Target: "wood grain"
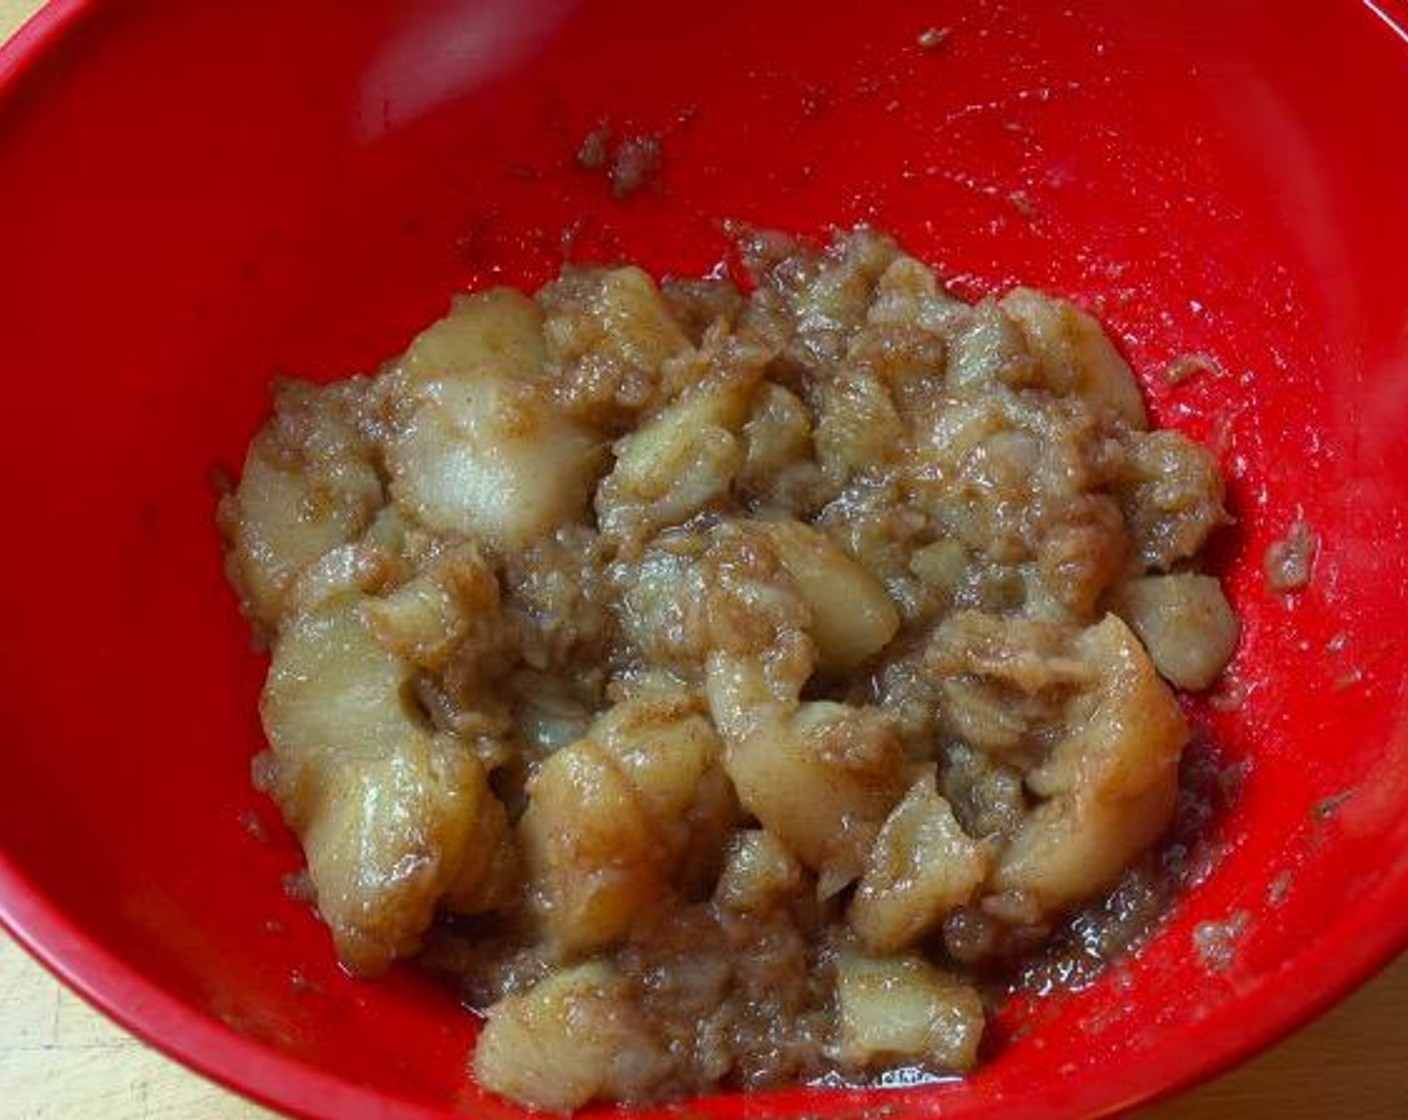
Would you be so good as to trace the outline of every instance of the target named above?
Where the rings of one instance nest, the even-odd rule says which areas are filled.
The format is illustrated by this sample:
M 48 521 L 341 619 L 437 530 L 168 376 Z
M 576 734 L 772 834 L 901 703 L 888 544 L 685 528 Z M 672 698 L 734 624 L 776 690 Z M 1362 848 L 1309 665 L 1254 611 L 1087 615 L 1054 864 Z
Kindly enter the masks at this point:
M 29 1120 L 181 1120 L 270 1120 L 275 1114 L 244 1101 L 174 1063 L 139 1042 L 87 1006 L 29 958 L 10 938 L 0 933 L 0 1116 Z M 1137 1120 L 1329 1120 L 1342 1117 L 1369 1120 L 1408 1117 L 1408 1084 L 1403 1057 L 1408 1038 L 1408 960 L 1406 956 L 1356 995 L 1315 1024 L 1273 1050 L 1228 1075 L 1174 1101 L 1139 1112 Z M 0 0 L 0 42 L 5 39 L 40 5 L 34 0 Z

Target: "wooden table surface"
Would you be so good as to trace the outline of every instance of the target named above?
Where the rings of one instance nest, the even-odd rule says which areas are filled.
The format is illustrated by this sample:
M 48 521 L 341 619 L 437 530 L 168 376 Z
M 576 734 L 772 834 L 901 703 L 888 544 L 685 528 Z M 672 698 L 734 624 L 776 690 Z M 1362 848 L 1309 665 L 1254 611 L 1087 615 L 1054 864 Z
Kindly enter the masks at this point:
M 0 932 L 0 1116 L 20 1120 L 254 1120 L 274 1115 L 226 1092 L 144 1046 L 90 1008 L 41 969 Z M 1340 1120 L 1375 1120 L 1408 1116 L 1408 959 L 1403 958 L 1356 995 L 1300 1034 L 1228 1075 L 1174 1101 L 1141 1112 L 1137 1120 Z M 0 0 L 0 42 L 40 5 L 37 0 Z

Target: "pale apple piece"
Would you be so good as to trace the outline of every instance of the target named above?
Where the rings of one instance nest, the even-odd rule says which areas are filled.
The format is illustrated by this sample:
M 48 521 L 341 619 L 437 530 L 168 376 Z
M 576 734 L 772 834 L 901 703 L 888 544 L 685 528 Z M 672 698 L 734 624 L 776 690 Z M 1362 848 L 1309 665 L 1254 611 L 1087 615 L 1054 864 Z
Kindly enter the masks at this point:
M 473 753 L 447 738 L 422 736 L 376 758 L 348 763 L 325 759 L 318 797 L 301 837 L 320 915 L 331 929 L 340 959 L 349 970 L 360 975 L 377 975 L 393 960 L 415 954 L 439 906 L 467 914 L 491 910 L 506 902 L 514 881 L 515 866 L 504 809 L 490 791 L 484 769 Z
M 304 765 L 321 765 L 327 755 L 348 763 L 375 757 L 429 732 L 408 701 L 413 669 L 405 662 L 381 647 L 363 620 L 363 596 L 347 595 L 324 603 L 319 609 L 292 617 L 275 648 L 261 702 L 261 715 L 282 770 L 295 770 Z
M 938 792 L 932 772 L 916 782 L 886 820 L 868 856 L 865 869 L 846 917 L 871 951 L 885 955 L 906 947 L 937 927 L 951 911 L 968 902 L 987 877 L 990 861 L 987 848 L 965 834 L 947 801 Z
M 562 278 L 544 288 L 538 299 L 547 307 L 545 331 L 551 357 L 558 363 L 620 364 L 657 373 L 667 360 L 690 347 L 688 338 L 674 317 L 652 278 L 640 268 L 632 266 L 614 269 L 566 269 Z M 562 298 L 589 289 L 591 302 Z
M 985 1023 L 982 1000 L 974 988 L 916 956 L 877 958 L 843 952 L 837 963 L 838 1033 L 837 1055 L 849 1068 L 878 1069 L 900 1065 L 918 1065 L 938 1073 L 964 1073 L 974 1066 Z
M 300 382 L 282 382 L 275 389 L 276 412 L 251 442 L 238 486 L 222 500 L 218 518 L 230 545 L 226 560 L 227 572 L 242 597 L 245 612 L 262 630 L 273 633 L 287 608 L 287 595 L 301 572 L 331 550 L 357 539 L 384 501 L 381 482 L 370 460 L 370 450 L 355 426 L 353 411 L 363 383 L 356 382 L 323 388 Z
M 424 382 L 452 375 L 491 375 L 528 379 L 541 377 L 547 356 L 542 313 L 536 302 L 515 289 L 502 287 L 475 294 L 454 297 L 450 312 L 414 338 L 399 363 L 411 382 Z
M 1131 370 L 1095 319 L 1072 303 L 1019 286 L 999 301 L 1001 309 L 1016 322 L 1038 364 L 1041 384 L 1057 394 L 1076 396 L 1098 409 L 1106 410 L 1133 430 L 1147 429 L 1147 418 L 1140 390 Z
M 948 361 L 946 380 L 954 388 L 979 390 L 998 385 L 1017 387 L 1030 385 L 1037 377 L 1037 364 L 1021 330 L 1010 316 L 990 297 L 954 316 L 948 335 Z
M 1062 909 L 1089 899 L 1112 884 L 1131 860 L 1155 841 L 1171 821 L 1178 791 L 1178 762 L 1189 733 L 1181 711 L 1134 634 L 1118 617 L 1111 615 L 1080 634 L 1074 652 L 1094 669 L 1094 683 L 1072 699 L 1065 718 L 1066 736 L 1054 745 L 1045 763 L 1027 775 L 1027 786 L 1044 801 L 1026 819 L 997 863 L 991 882 L 997 891 L 1028 891 L 1048 910 Z
M 498 612 L 500 593 L 495 573 L 474 545 L 464 544 L 451 548 L 427 565 L 424 570 L 383 597 L 366 603 L 363 616 L 375 637 L 388 651 L 422 669 L 440 670 L 460 643 L 469 635 L 476 619 Z
M 548 363 L 559 400 L 570 415 L 600 431 L 616 435 L 635 427 L 640 416 L 656 409 L 667 394 L 664 385 L 669 368 L 695 354 L 684 326 L 673 317 L 669 306 L 651 278 L 637 267 L 609 268 L 568 266 L 536 296 L 546 315 L 545 332 L 548 345 Z
M 1216 530 L 1232 521 L 1224 505 L 1225 486 L 1213 454 L 1178 431 L 1160 430 L 1137 436 L 1129 442 L 1125 466 L 1118 484 L 1119 498 L 1133 553 L 1145 568 L 1165 571 L 1200 552 Z
M 754 913 L 765 912 L 796 896 L 802 889 L 805 879 L 804 869 L 781 841 L 764 829 L 744 829 L 735 833 L 728 849 L 727 861 L 717 883 L 714 898 L 721 905 L 739 913 Z
M 798 521 L 759 522 L 759 530 L 770 540 L 812 614 L 810 633 L 816 645 L 820 669 L 838 674 L 850 671 L 879 652 L 893 638 L 900 625 L 899 612 L 882 584 L 825 534 Z
M 869 325 L 915 327 L 941 335 L 960 317 L 969 311 L 969 306 L 944 290 L 933 271 L 916 259 L 902 254 L 893 260 L 877 280 L 867 318 Z
M 520 551 L 558 527 L 582 519 L 602 456 L 597 436 L 562 415 L 545 387 L 487 373 L 471 378 L 436 378 L 403 387 L 399 418 L 387 440 L 386 455 L 393 498 L 411 516 L 432 530 L 463 535 L 502 552 Z
M 819 470 L 814 462 L 811 418 L 805 405 L 792 391 L 771 381 L 763 381 L 758 387 L 750 415 L 743 428 L 745 458 L 737 479 L 739 487 L 745 494 L 776 506 L 790 508 L 803 503 L 818 480 Z
M 671 1073 L 672 1063 L 661 1042 L 642 1019 L 628 982 L 608 962 L 592 961 L 557 971 L 524 993 L 503 998 L 489 1007 L 473 1056 L 473 1071 L 481 1087 L 538 1110 L 565 1113 L 597 1100 L 648 1100 Z
M 693 700 L 678 693 L 644 696 L 618 704 L 596 720 L 582 738 L 547 758 L 528 785 L 529 804 L 517 827 L 528 875 L 530 906 L 544 936 L 565 956 L 591 951 L 623 937 L 641 914 L 658 905 L 689 859 L 720 852 L 737 816 L 733 798 L 719 768 L 720 740 Z
M 598 488 L 595 505 L 602 532 L 614 536 L 645 536 L 683 521 L 728 497 L 733 480 L 745 462 L 746 451 L 741 432 L 748 415 L 753 384 L 745 379 L 713 378 L 695 385 L 615 445 L 616 463 Z
M 529 803 L 515 830 L 524 861 L 530 907 L 542 936 L 561 958 L 604 946 L 624 935 L 644 908 L 659 900 L 668 886 L 665 852 L 652 823 L 620 767 L 594 741 L 584 740 L 556 752 L 543 764 L 528 786 Z
M 800 693 L 816 665 L 816 647 L 808 634 L 813 616 L 797 583 L 782 561 L 778 549 L 761 527 L 726 524 L 715 529 L 704 561 L 709 650 L 705 658 L 705 693 L 711 718 L 726 743 L 724 766 L 742 806 L 817 875 L 822 897 L 834 895 L 858 876 L 878 829 L 907 786 L 904 752 L 891 718 L 877 709 L 824 701 L 800 704 Z
M 817 461 L 826 479 L 838 487 L 854 476 L 868 470 L 878 470 L 897 460 L 906 451 L 905 427 L 887 387 L 875 375 L 849 368 L 845 373 L 821 382 L 816 391 L 818 413 L 813 438 Z
M 729 743 L 724 765 L 744 808 L 808 867 L 818 873 L 818 892 L 823 897 L 834 895 L 859 876 L 884 820 L 904 792 L 906 775 L 904 751 L 889 719 L 878 711 L 825 701 L 802 704 L 791 715 L 764 723 L 752 733 Z
M 320 912 L 329 926 L 344 964 L 361 975 L 379 972 L 394 959 L 413 953 L 442 902 L 466 912 L 495 908 L 506 901 L 514 881 L 514 858 L 503 808 L 489 789 L 486 773 L 476 757 L 459 743 L 431 733 L 409 703 L 411 667 L 378 644 L 363 620 L 361 597 L 349 595 L 288 621 L 276 645 L 261 707 L 273 754 L 270 790 L 302 841 Z
M 1110 599 L 1112 609 L 1129 624 L 1143 643 L 1160 674 L 1176 687 L 1191 690 L 1206 689 L 1220 675 L 1236 650 L 1241 627 L 1216 578 L 1189 572 L 1132 579 L 1116 588 Z

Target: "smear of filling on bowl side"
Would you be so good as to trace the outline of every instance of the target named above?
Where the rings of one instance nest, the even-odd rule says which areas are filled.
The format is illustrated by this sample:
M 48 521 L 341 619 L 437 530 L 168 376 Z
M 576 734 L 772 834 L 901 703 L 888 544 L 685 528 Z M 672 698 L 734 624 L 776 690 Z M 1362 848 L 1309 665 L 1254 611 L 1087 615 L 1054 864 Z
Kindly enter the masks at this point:
M 746 233 L 740 246 L 752 293 L 721 279 L 655 282 L 640 269 L 569 267 L 532 297 L 504 288 L 462 298 L 380 373 L 323 386 L 284 381 L 220 515 L 231 578 L 272 657 L 261 708 L 270 746 L 254 771 L 303 842 L 314 899 L 347 968 L 366 977 L 417 954 L 486 1017 L 472 1065 L 481 1085 L 531 1107 L 564 1111 L 597 1099 L 635 1103 L 821 1078 L 868 1082 L 896 1069 L 960 1075 L 976 1063 L 986 1015 L 977 979 L 1037 951 L 1067 914 L 1108 894 L 1172 822 L 1188 728 L 1172 690 L 1209 687 L 1237 645 L 1238 622 L 1199 554 L 1227 517 L 1222 479 L 1210 454 L 1174 430 L 1150 430 L 1135 377 L 1096 322 L 1073 304 L 1028 289 L 966 304 L 885 236 L 858 229 L 819 252 L 778 234 Z

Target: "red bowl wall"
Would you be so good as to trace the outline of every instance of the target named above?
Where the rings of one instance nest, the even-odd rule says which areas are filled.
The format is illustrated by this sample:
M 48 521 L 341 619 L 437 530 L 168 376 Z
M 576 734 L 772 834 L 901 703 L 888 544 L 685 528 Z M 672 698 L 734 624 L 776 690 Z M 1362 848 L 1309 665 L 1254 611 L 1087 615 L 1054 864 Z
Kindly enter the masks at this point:
M 702 1104 L 707 1116 L 843 1115 L 873 1104 L 944 1117 L 1052 1117 L 1108 1111 L 1213 1069 L 1318 1010 L 1408 937 L 1408 696 L 1405 692 L 1408 319 L 1408 39 L 1370 3 L 879 0 L 700 4 L 485 0 L 148 0 L 140 4 L 58 4 L 0 58 L 0 363 L 4 373 L 6 547 L 0 550 L 0 914 L 41 957 L 128 1025 L 194 1065 L 283 1107 L 344 1117 L 422 1115 L 454 1103 L 488 1117 L 515 1114 L 464 1084 L 472 1027 L 446 997 L 411 976 L 357 985 L 335 969 L 324 930 L 279 887 L 299 858 L 270 805 L 248 788 L 249 757 L 262 745 L 255 707 L 262 669 L 221 575 L 211 472 L 237 465 L 278 372 L 324 378 L 374 367 L 468 285 L 542 282 L 564 259 L 635 258 L 660 273 L 699 274 L 727 257 L 723 218 L 811 233 L 866 220 L 893 232 L 970 296 L 1021 281 L 1075 296 L 1101 312 L 1141 374 L 1158 417 L 1219 448 L 1240 525 L 1222 551 L 1246 638 L 1231 671 L 1248 689 L 1239 712 L 1194 711 L 1231 759 L 1251 763 L 1242 794 L 1215 827 L 1227 854 L 1146 951 L 1092 990 L 1005 1020 L 1016 1041 L 969 1083 L 884 1094 L 799 1092 Z M 599 122 L 664 137 L 660 183 L 622 202 L 572 156 Z M 1323 537 L 1312 588 L 1288 599 L 1261 588 L 1262 551 L 1300 515 Z M 1210 973 L 1191 952 L 1195 925 L 1248 914 L 1231 968 Z M 1158 372 L 1183 351 L 1211 353 L 1227 373 L 1171 387 Z M 951 29 L 937 50 L 916 44 L 926 27 Z

